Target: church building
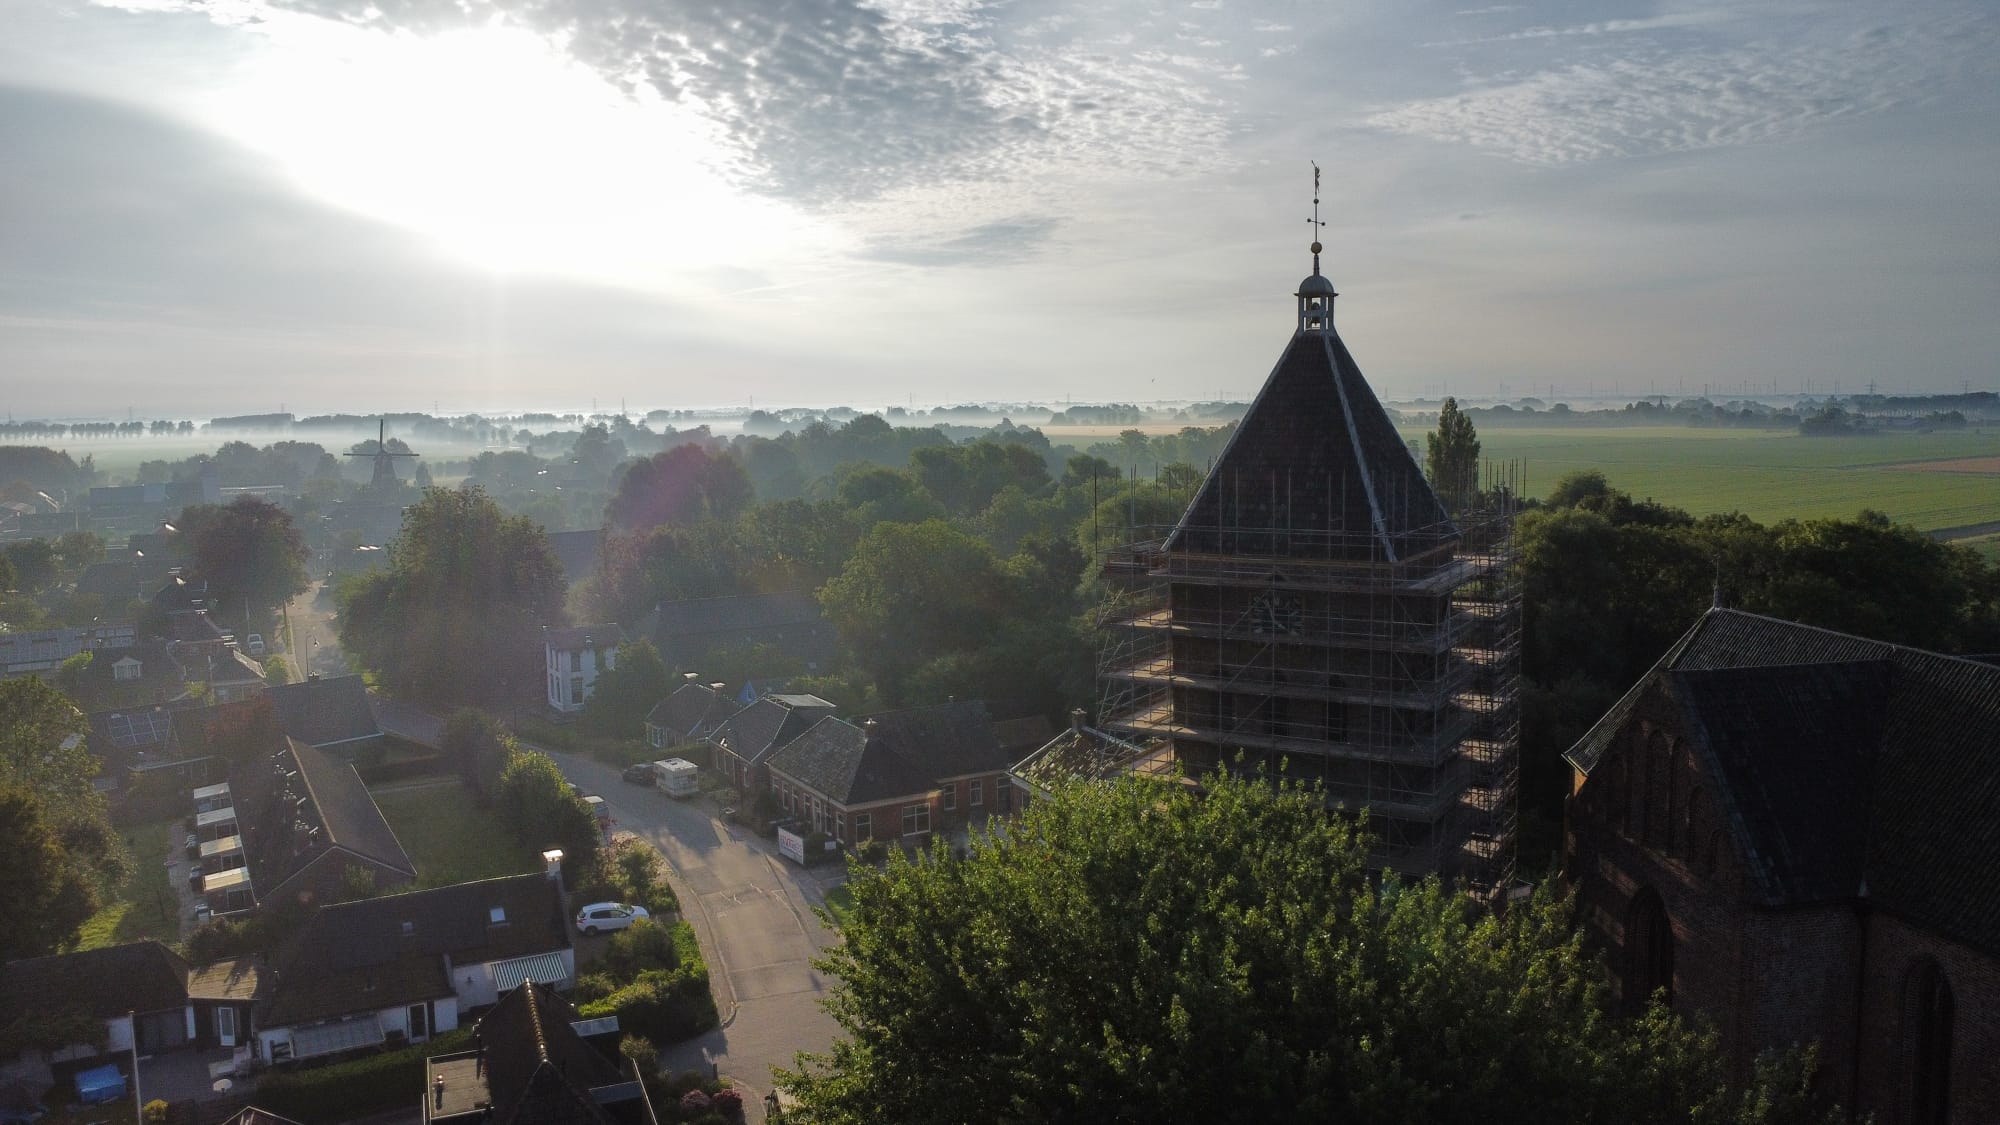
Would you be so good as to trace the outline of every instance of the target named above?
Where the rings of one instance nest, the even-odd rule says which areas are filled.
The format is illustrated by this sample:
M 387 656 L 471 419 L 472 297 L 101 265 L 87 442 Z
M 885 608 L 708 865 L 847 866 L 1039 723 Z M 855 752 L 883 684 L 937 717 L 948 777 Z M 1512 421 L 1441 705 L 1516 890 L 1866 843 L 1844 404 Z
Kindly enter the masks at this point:
M 1740 1079 L 1761 1051 L 1819 1042 L 1820 1082 L 1842 1103 L 1885 1125 L 1939 1125 L 2000 1121 L 2000 781 L 2000 667 L 1719 608 L 1710 610 L 1567 754 L 1574 780 L 1566 818 L 1565 869 L 1586 931 L 1605 952 L 1626 1009 L 1662 993 L 1679 1013 L 1711 1019 Z
M 1513 482 L 1499 479 L 1456 512 L 1446 510 L 1334 327 L 1335 288 L 1320 271 L 1321 244 L 1314 242 L 1313 271 L 1296 289 L 1292 336 L 1235 434 L 1173 528 L 1133 529 L 1139 540 L 1108 552 L 1102 574 L 1118 592 L 1102 619 L 1110 640 L 1100 657 L 1100 728 L 1121 739 L 1168 744 L 1190 778 L 1215 770 L 1283 770 L 1285 777 L 1324 783 L 1332 806 L 1369 812 L 1377 868 L 1414 876 L 1438 872 L 1488 887 L 1503 887 L 1511 870 L 1517 737 L 1518 594 L 1507 585 Z

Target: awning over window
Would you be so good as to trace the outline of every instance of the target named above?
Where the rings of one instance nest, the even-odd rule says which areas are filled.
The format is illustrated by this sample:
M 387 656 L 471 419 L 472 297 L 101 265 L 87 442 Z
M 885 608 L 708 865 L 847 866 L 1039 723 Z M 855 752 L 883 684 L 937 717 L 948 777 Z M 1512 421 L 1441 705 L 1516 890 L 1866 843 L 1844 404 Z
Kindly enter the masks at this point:
M 193 790 L 191 796 L 194 801 L 199 802 L 220 797 L 227 797 L 230 793 L 229 783 L 223 782 L 197 788 Z
M 251 882 L 248 866 L 204 874 L 202 882 L 203 893 L 213 893 L 239 887 L 249 887 Z
M 370 1014 L 334 1023 L 293 1030 L 292 1036 L 292 1057 L 298 1059 L 316 1057 L 381 1044 L 386 1040 L 376 1015 Z
M 232 835 L 201 843 L 199 847 L 200 858 L 205 861 L 234 853 L 240 853 L 244 849 L 241 835 Z
M 496 963 L 492 969 L 496 987 L 501 992 L 506 992 L 530 979 L 546 985 L 561 986 L 567 982 L 568 970 L 562 952 L 555 951 Z

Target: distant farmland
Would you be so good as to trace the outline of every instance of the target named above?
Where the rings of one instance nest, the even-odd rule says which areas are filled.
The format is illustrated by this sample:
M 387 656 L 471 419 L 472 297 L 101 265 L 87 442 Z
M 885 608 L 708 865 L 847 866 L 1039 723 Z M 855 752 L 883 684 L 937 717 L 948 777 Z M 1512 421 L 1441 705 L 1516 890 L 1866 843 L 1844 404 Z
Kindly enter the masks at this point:
M 1596 468 L 1617 488 L 1701 515 L 1738 510 L 1765 524 L 1788 518 L 1849 517 L 1868 507 L 1925 530 L 1980 524 L 2000 519 L 2000 430 L 1863 437 L 1802 437 L 1795 434 L 1671 427 L 1620 428 L 1488 428 L 1480 434 L 1486 458 L 1526 460 L 1529 495 L 1542 496 L 1564 473 Z M 1421 443 L 1423 430 L 1411 430 L 1405 436 Z

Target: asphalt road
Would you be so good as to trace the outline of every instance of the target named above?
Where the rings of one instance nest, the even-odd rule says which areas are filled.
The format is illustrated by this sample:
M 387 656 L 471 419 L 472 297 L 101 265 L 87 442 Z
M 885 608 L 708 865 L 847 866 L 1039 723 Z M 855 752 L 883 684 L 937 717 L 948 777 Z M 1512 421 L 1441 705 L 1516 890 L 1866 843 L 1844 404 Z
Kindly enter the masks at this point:
M 773 845 L 744 828 L 721 823 L 706 800 L 674 801 L 656 790 L 621 782 L 616 770 L 589 759 L 547 750 L 573 783 L 606 799 L 618 830 L 633 832 L 659 848 L 673 872 L 675 889 L 704 949 L 723 1026 L 695 1040 L 667 1048 L 661 1066 L 673 1070 L 713 1067 L 745 1090 L 751 1120 L 761 1120 L 761 1097 L 772 1088 L 771 1068 L 792 1065 L 797 1052 L 827 1050 L 838 1030 L 818 1005 L 830 982 L 809 964 L 818 951 L 838 939 L 810 913 L 823 897 L 817 876 L 777 856 Z M 434 742 L 443 724 L 436 717 L 393 701 L 377 701 L 378 716 L 385 729 L 421 742 Z

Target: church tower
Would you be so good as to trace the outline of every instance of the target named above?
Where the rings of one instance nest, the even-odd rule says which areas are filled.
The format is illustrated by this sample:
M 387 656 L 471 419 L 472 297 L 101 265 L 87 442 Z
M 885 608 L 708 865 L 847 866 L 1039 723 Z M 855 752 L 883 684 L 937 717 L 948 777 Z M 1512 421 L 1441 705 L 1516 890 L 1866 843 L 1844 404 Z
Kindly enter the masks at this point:
M 1491 889 L 1503 888 L 1512 873 L 1518 721 L 1519 597 L 1510 580 L 1512 515 L 1518 482 L 1496 471 L 1464 511 L 1447 512 L 1334 328 L 1335 287 L 1320 271 L 1321 243 L 1313 242 L 1313 272 L 1297 287 L 1295 331 L 1236 432 L 1177 523 L 1106 554 L 1102 572 L 1116 592 L 1102 617 L 1107 641 L 1100 658 L 1100 726 L 1136 740 L 1163 740 L 1192 777 L 1214 770 L 1283 770 L 1286 777 L 1323 783 L 1331 807 L 1369 811 L 1377 868 L 1412 876 L 1439 873 Z

